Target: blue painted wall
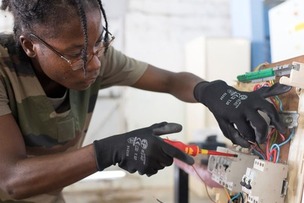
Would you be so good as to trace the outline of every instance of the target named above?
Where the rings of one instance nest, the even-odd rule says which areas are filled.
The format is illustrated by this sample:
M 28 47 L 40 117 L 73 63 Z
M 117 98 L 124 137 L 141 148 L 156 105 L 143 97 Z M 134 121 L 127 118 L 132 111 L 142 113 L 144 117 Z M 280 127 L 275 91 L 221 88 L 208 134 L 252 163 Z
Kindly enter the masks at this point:
M 232 37 L 243 37 L 251 41 L 251 69 L 253 69 L 260 64 L 266 62 L 271 62 L 270 43 L 269 29 L 269 25 L 268 12 L 271 7 L 278 4 L 283 1 L 276 1 L 265 3 L 265 0 L 231 0 L 231 11 L 232 33 Z

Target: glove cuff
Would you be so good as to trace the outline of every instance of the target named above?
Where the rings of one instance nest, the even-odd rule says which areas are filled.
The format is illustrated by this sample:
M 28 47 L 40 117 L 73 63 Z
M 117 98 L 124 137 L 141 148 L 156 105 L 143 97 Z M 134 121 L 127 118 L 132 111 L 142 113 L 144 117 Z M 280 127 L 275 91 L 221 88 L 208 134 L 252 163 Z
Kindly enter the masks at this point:
M 224 89 L 224 92 L 227 88 L 227 85 L 225 81 L 220 80 L 216 80 L 211 82 L 203 81 L 197 84 L 194 89 L 194 96 L 198 102 L 200 102 L 205 105 L 207 106 L 207 103 L 212 103 L 214 102 L 214 98 L 212 95 L 216 94 L 219 92 L 223 92 Z
M 203 89 L 210 83 L 207 81 L 202 81 L 197 84 L 196 85 L 194 88 L 193 93 L 195 99 L 199 102 L 201 102 L 201 99 L 199 98 L 202 98 L 202 89 Z
M 109 149 L 108 151 L 107 148 L 109 148 L 110 145 L 107 144 L 106 139 L 101 139 L 103 140 L 95 140 L 93 143 L 95 153 L 95 157 L 97 169 L 99 171 L 101 171 L 110 166 L 114 164 L 112 160 L 112 157 Z

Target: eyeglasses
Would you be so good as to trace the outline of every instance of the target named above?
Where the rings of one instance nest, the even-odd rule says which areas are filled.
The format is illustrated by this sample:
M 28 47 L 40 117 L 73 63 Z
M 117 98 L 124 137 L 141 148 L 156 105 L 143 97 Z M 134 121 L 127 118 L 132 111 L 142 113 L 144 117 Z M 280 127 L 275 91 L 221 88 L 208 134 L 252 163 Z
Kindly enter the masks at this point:
M 74 59 L 69 59 L 54 48 L 42 39 L 36 35 L 32 33 L 31 32 L 30 36 L 35 38 L 43 44 L 54 53 L 66 62 L 67 62 L 73 71 L 79 70 L 80 69 L 84 69 L 84 60 L 80 57 L 78 57 Z M 92 60 L 94 56 L 101 57 L 102 55 L 107 49 L 111 44 L 115 38 L 109 31 L 108 32 L 104 26 L 104 30 L 101 37 L 102 37 L 102 41 L 98 47 L 97 50 L 92 53 L 87 55 L 87 64 Z

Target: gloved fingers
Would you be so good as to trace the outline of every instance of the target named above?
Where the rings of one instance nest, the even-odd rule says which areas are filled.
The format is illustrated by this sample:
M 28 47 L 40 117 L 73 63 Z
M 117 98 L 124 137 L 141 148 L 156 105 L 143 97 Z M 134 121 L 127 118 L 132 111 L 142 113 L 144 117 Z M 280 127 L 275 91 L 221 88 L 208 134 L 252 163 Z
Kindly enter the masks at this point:
M 261 96 L 265 98 L 278 95 L 285 93 L 291 90 L 292 88 L 291 86 L 285 85 L 278 83 L 276 83 L 270 87 L 263 87 L 257 90 L 256 89 L 256 93 L 260 94 Z
M 163 151 L 170 157 L 175 158 L 176 158 L 188 164 L 189 165 L 193 165 L 194 163 L 194 159 L 189 155 L 188 155 L 182 151 L 175 147 L 163 141 L 162 146 Z M 173 163 L 173 158 L 172 161 Z
M 259 110 L 267 114 L 267 115 L 270 119 L 270 124 L 274 125 L 274 126 L 279 132 L 284 134 L 286 131 L 286 127 L 283 122 L 280 118 L 279 114 L 275 107 L 270 103 L 269 102 L 265 102 L 265 104 L 261 105 L 260 106 Z
M 154 159 L 158 162 L 157 163 L 156 165 L 158 165 L 162 167 L 163 168 L 169 166 L 173 164 L 173 157 L 170 156 L 166 153 L 162 153 L 161 155 L 159 154 L 158 153 Z
M 250 120 L 252 126 L 255 132 L 255 141 L 260 144 L 264 143 L 266 141 L 269 125 L 267 124 L 267 120 L 270 119 L 266 117 L 267 115 L 263 112 L 253 112 L 249 114 L 248 115 L 248 120 Z
M 162 135 L 167 134 L 180 132 L 182 129 L 182 125 L 175 123 L 170 123 L 165 122 L 161 123 L 161 124 L 153 127 L 153 133 L 156 135 Z
M 155 174 L 159 171 L 158 170 L 164 169 L 162 168 L 166 167 L 160 164 L 158 164 L 159 167 L 157 169 L 153 167 L 150 166 L 154 166 L 157 164 L 154 164 L 150 163 L 149 167 L 144 167 L 136 168 L 132 166 L 131 167 L 124 164 L 118 164 L 119 167 L 127 171 L 132 174 L 136 172 L 137 172 L 141 175 L 147 174 L 145 175 L 150 176 Z
M 148 173 L 146 173 L 146 176 L 149 177 L 153 175 L 157 174 L 158 171 L 156 170 L 154 170 Z
M 153 157 L 155 158 L 151 157 L 150 156 L 149 160 L 146 165 L 142 168 L 138 170 L 139 174 L 141 175 L 145 174 L 148 176 L 154 175 L 155 174 L 160 170 L 164 169 L 167 165 L 168 166 L 172 165 L 173 161 L 173 159 L 166 155 L 162 155 L 164 156 Z
M 252 126 L 249 121 L 245 120 L 247 119 L 243 119 L 241 120 L 240 120 L 236 123 L 235 124 L 239 132 L 242 136 L 242 137 L 248 141 L 248 140 L 253 142 L 257 141 L 256 140 L 255 132 Z
M 158 169 L 155 169 L 151 167 L 150 168 L 146 168 L 144 169 L 138 170 L 138 173 L 141 175 L 145 175 L 145 174 L 149 177 L 157 173 L 158 171 Z
M 242 137 L 238 131 L 233 125 L 234 124 L 229 123 L 222 119 L 218 119 L 217 117 L 217 121 L 222 132 L 223 132 L 224 136 L 231 140 L 232 142 L 233 143 L 247 148 L 251 146 L 250 145 L 247 140 L 246 140 Z
M 138 170 L 133 167 L 128 167 L 127 165 L 123 164 L 118 164 L 119 167 L 127 171 L 132 174 L 133 173 L 134 173 Z
M 168 123 L 164 121 L 165 122 L 157 123 L 156 123 L 152 125 L 149 127 L 147 128 L 155 129 L 156 128 L 160 128 L 166 125 Z

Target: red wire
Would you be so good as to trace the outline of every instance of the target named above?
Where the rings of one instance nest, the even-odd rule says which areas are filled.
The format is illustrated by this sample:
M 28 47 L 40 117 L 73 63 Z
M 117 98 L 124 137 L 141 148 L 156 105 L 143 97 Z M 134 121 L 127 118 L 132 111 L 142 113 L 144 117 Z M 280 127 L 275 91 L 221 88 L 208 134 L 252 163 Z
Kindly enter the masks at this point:
M 284 134 L 279 133 L 280 137 L 281 137 L 282 141 L 285 141 L 286 138 L 285 138 Z
M 277 150 L 274 149 L 272 150 L 273 154 L 273 162 L 276 163 L 277 159 Z
M 273 160 L 276 161 L 276 153 L 277 153 L 276 150 L 272 150 L 271 152 L 269 151 L 270 145 L 271 136 L 275 131 L 274 127 L 268 135 L 267 135 L 266 152 L 266 159 L 269 161 L 271 157 L 272 154 L 275 154 L 275 156 L 272 157 L 274 157 Z M 261 84 L 257 84 L 254 86 L 254 90 L 260 89 L 260 88 L 264 86 L 268 86 L 268 87 L 272 85 L 268 82 L 266 82 L 262 85 Z M 271 97 L 270 99 L 273 104 L 277 110 L 278 109 L 279 109 L 278 105 L 275 100 L 275 99 Z M 285 138 L 284 135 L 280 134 L 280 135 L 284 142 Z M 256 150 L 258 149 L 256 148 L 255 148 Z
M 271 85 L 271 83 L 267 82 L 266 82 L 262 84 L 256 84 L 253 89 L 255 92 L 258 88 L 259 89 L 262 87 L 267 86 L 265 87 L 270 87 Z
M 270 158 L 269 146 L 270 144 L 270 132 L 267 136 L 266 147 L 266 160 L 269 160 Z
M 261 88 L 261 85 L 260 84 L 256 84 L 253 89 L 255 92 L 256 90 Z
M 266 158 L 266 154 L 265 153 L 256 143 L 252 142 L 250 142 L 251 146 L 251 150 L 250 148 L 251 151 L 254 149 L 260 153 Z

